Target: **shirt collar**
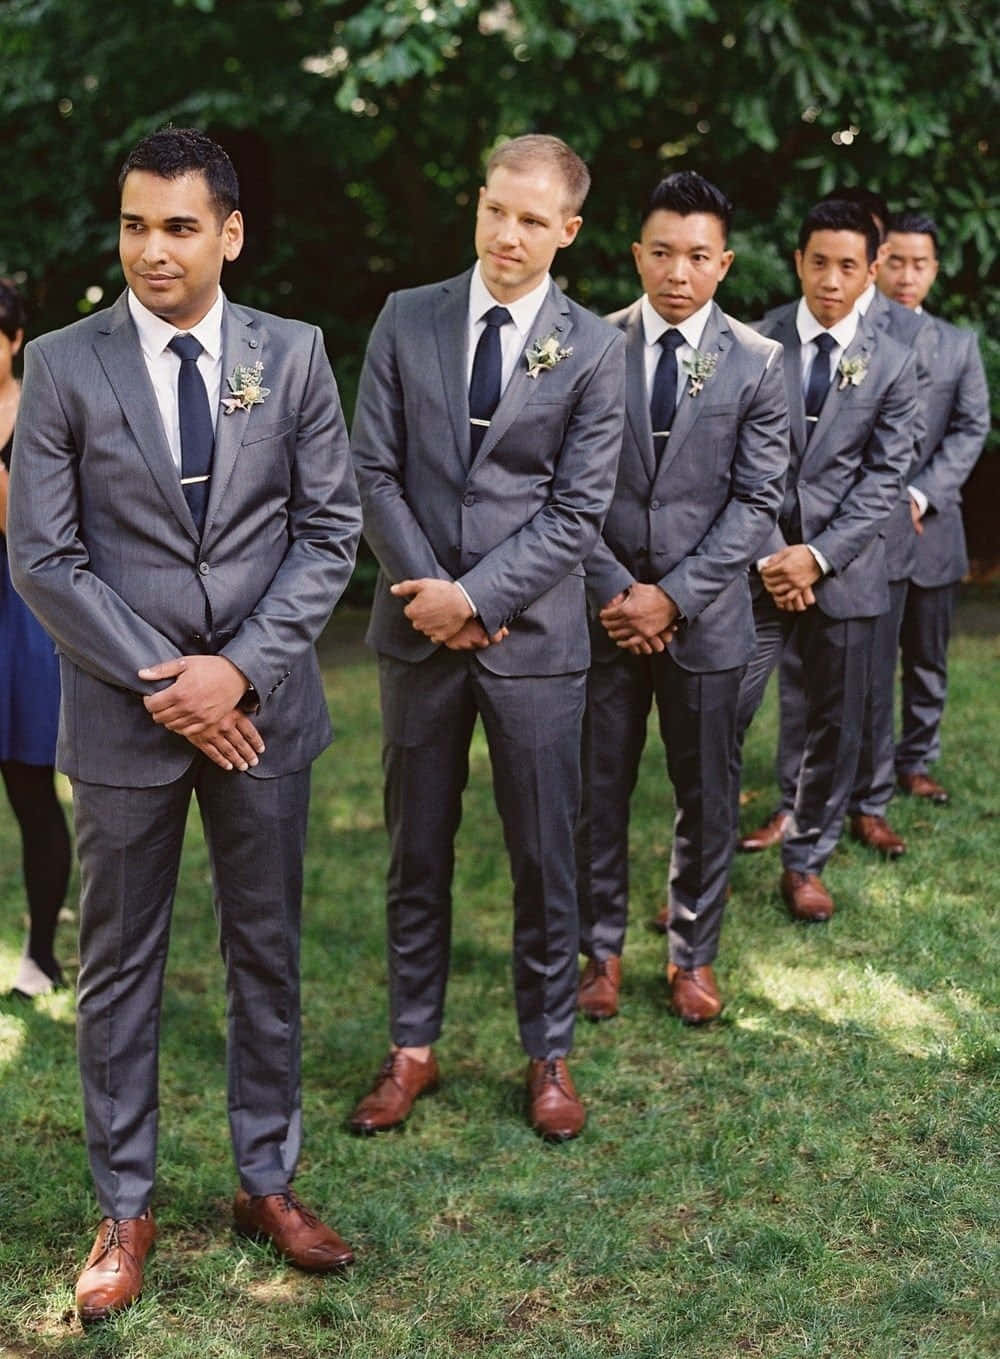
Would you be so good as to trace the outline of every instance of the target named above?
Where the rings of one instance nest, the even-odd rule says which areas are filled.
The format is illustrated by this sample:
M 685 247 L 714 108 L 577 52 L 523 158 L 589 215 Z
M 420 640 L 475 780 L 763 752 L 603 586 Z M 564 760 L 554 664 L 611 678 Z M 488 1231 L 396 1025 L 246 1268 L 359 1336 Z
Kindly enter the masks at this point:
M 676 326 L 683 336 L 685 343 L 695 350 L 699 348 L 713 305 L 713 300 L 711 299 L 700 308 Z M 646 343 L 651 346 L 657 344 L 662 334 L 672 326 L 656 312 L 649 300 L 648 295 L 644 294 L 641 303 L 642 319 Z
M 854 338 L 860 320 L 856 307 L 828 330 L 817 320 L 809 309 L 804 297 L 799 300 L 796 317 L 796 326 L 800 342 L 803 346 L 811 342 L 821 333 L 829 333 L 841 349 L 846 349 Z
M 875 282 L 868 285 L 868 286 L 856 301 L 855 307 L 862 317 L 866 315 L 874 299 L 876 288 Z
M 526 337 L 538 312 L 548 293 L 552 281 L 548 273 L 532 291 L 513 302 L 501 303 L 491 294 L 482 278 L 480 264 L 478 260 L 471 275 L 469 297 L 469 317 L 471 326 L 481 321 L 486 311 L 497 305 L 505 306 L 511 316 L 514 326 L 522 337 Z
M 217 360 L 221 357 L 222 345 L 222 322 L 225 298 L 220 288 L 212 306 L 203 318 L 188 332 L 181 332 L 175 326 L 159 317 L 145 307 L 130 289 L 127 296 L 129 309 L 138 331 L 143 351 L 155 358 L 164 352 L 172 339 L 178 334 L 189 333 L 197 339 L 211 359 Z

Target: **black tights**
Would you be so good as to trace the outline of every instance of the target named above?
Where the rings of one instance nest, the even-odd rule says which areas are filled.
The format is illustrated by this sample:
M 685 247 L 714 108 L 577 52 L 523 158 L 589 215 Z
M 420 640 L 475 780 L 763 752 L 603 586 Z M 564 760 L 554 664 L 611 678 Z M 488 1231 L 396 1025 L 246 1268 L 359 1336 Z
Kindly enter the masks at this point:
M 70 840 L 65 817 L 55 791 L 53 767 L 35 766 L 13 761 L 0 761 L 0 768 L 9 801 L 20 826 L 22 841 L 22 862 L 30 920 L 28 951 L 35 963 L 54 980 L 60 980 L 60 972 L 53 953 L 54 939 L 59 912 L 65 898 L 71 866 Z

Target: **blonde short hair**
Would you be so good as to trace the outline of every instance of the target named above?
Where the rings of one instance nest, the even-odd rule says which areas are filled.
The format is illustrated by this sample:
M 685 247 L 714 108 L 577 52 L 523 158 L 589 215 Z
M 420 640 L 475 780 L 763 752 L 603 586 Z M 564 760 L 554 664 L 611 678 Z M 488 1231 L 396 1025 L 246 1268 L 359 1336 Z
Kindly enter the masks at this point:
M 545 165 L 557 170 L 567 189 L 567 205 L 572 215 L 580 212 L 590 187 L 590 173 L 581 158 L 560 138 L 543 134 L 530 134 L 504 141 L 491 153 L 486 168 L 486 180 L 496 168 L 506 168 L 515 172 L 528 170 L 540 165 Z

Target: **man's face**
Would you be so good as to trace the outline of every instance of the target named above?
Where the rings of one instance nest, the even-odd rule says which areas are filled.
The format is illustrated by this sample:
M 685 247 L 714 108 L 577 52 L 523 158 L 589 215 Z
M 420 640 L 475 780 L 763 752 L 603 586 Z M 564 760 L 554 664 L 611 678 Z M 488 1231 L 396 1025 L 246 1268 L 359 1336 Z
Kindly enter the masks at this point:
M 877 283 L 881 291 L 895 301 L 911 309 L 921 305 L 935 280 L 939 265 L 935 252 L 933 237 L 924 233 L 911 233 L 890 231 L 883 256 L 879 263 Z
M 493 170 L 485 186 L 480 188 L 476 219 L 475 247 L 483 279 L 491 294 L 500 302 L 512 302 L 528 293 L 540 283 L 549 270 L 557 250 L 573 243 L 582 222 L 580 215 L 570 215 L 566 206 L 567 189 L 557 170 L 542 164 L 521 172 L 500 165 Z
M 122 187 L 119 252 L 125 279 L 140 301 L 151 311 L 180 330 L 188 330 L 202 319 L 216 300 L 223 261 L 237 259 L 243 244 L 243 227 L 240 212 L 233 212 L 221 225 L 203 173 L 194 171 L 169 180 L 146 170 L 129 172 Z
M 655 311 L 672 325 L 680 324 L 712 298 L 732 263 L 733 252 L 727 249 L 722 221 L 712 214 L 696 213 L 684 215 L 659 208 L 649 216 L 643 226 L 640 241 L 632 243 L 632 252 L 643 287 Z
M 849 314 L 857 300 L 874 277 L 876 265 L 868 262 L 865 236 L 857 231 L 821 229 L 812 231 L 803 250 L 795 251 L 796 269 L 809 310 L 822 326 L 828 329 Z

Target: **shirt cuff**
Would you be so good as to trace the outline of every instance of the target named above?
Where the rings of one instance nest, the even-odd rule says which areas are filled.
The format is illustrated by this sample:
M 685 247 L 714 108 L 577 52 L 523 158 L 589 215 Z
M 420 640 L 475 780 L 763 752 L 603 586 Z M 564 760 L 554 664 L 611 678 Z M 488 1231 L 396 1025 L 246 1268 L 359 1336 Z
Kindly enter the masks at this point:
M 472 612 L 472 617 L 478 617 L 478 610 L 476 605 L 462 584 L 457 580 L 453 582 L 461 591 Z
M 820 569 L 822 577 L 830 574 L 832 568 L 827 560 L 819 550 L 811 545 L 806 544 L 807 548 L 813 556 Z
M 909 496 L 916 504 L 920 514 L 921 518 L 926 514 L 929 506 L 929 499 L 921 490 L 911 485 L 907 487 Z

